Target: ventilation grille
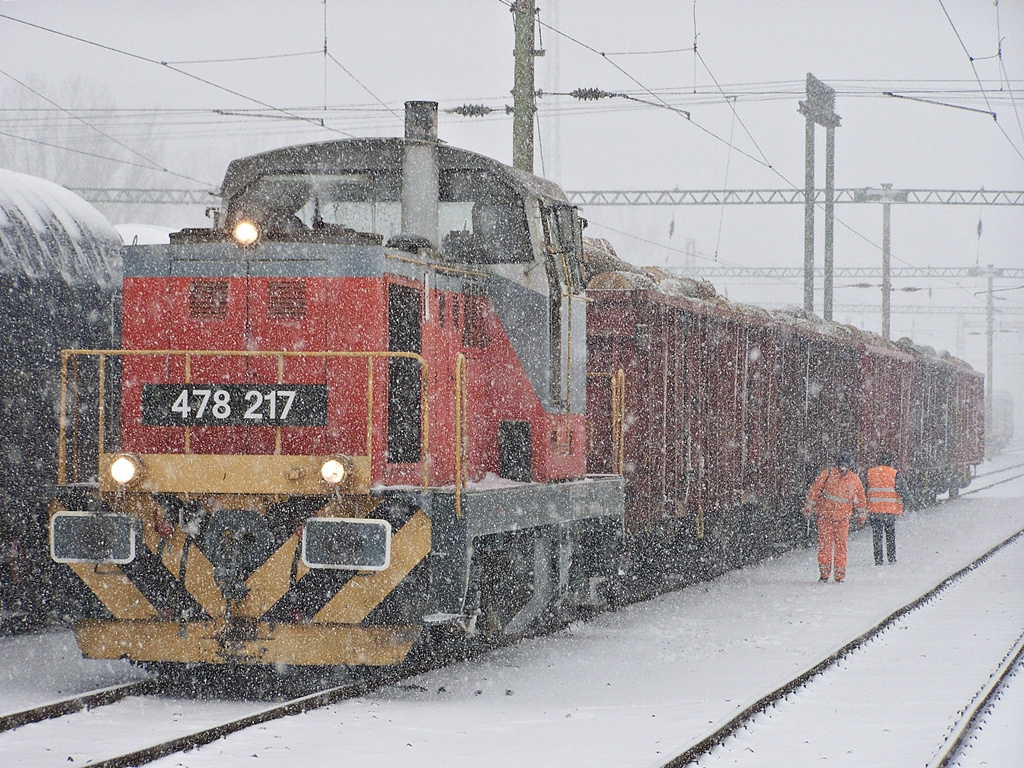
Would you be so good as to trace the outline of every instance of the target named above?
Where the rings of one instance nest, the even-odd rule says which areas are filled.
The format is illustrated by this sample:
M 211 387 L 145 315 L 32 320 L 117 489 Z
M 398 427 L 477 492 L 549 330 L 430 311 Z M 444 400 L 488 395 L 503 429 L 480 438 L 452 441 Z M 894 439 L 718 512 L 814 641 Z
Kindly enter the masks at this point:
M 192 280 L 189 286 L 189 315 L 195 319 L 217 319 L 226 317 L 228 306 L 228 282 L 224 280 Z
M 306 316 L 306 283 L 301 280 L 271 280 L 268 284 L 268 319 L 289 319 L 302 318 Z

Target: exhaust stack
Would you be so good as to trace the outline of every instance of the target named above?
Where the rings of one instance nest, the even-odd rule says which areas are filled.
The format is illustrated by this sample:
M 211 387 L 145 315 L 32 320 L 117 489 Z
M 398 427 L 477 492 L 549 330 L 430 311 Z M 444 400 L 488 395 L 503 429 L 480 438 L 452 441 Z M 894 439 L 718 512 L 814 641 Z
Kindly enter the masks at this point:
M 410 101 L 405 103 L 405 142 L 402 167 L 401 228 L 403 241 L 437 249 L 439 245 L 439 179 L 437 153 L 438 138 L 437 134 L 438 102 Z

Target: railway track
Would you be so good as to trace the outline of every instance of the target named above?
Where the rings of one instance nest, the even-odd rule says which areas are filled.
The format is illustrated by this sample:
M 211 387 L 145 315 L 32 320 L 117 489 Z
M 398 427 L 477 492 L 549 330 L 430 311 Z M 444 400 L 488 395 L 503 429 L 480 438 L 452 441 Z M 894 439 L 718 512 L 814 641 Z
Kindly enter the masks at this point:
M 238 697 L 243 684 L 222 680 L 216 683 L 204 683 L 188 677 L 158 678 L 99 689 L 0 717 L 0 765 L 7 765 L 5 753 L 15 757 L 14 765 L 39 766 L 47 764 L 47 757 L 26 746 L 46 743 L 54 766 L 71 762 L 91 768 L 116 768 L 145 765 L 161 758 L 203 746 L 237 731 L 355 698 L 464 658 L 514 642 L 482 641 L 475 644 L 451 648 L 446 655 L 425 656 L 396 668 L 367 669 L 344 683 L 290 697 L 269 706 L 257 701 L 226 701 Z M 214 720 L 194 729 L 163 727 L 165 737 L 139 736 L 138 723 L 147 719 L 164 724 L 170 711 L 172 718 L 197 722 Z M 108 745 L 99 746 L 95 737 L 97 726 L 109 733 L 118 731 L 123 723 L 125 736 Z M 108 751 L 112 756 L 97 758 L 83 756 L 82 744 L 88 742 L 95 752 Z M 92 722 L 95 711 L 104 708 L 101 727 Z M 52 729 L 52 734 L 27 733 L 34 726 Z M 266 695 L 281 694 L 280 684 L 262 692 Z M 303 686 L 308 690 L 313 684 L 300 682 L 290 686 L 292 692 Z M 202 700 L 208 696 L 219 697 L 215 702 Z M 262 680 L 281 681 L 272 675 Z M 18 743 L 18 737 L 23 735 L 24 743 Z M 124 711 L 114 712 L 119 704 Z
M 0 733 L 33 723 L 66 716 L 81 711 L 112 704 L 131 696 L 144 696 L 154 692 L 155 686 L 153 680 L 116 685 L 90 691 L 18 712 L 0 716 Z
M 926 607 L 959 582 L 980 569 L 996 554 L 1012 546 L 1024 547 L 1024 529 L 1009 537 L 963 568 L 945 578 L 925 593 L 888 615 L 868 630 L 796 676 L 749 704 L 663 764 L 663 768 L 679 768 L 692 765 L 715 765 L 717 748 L 721 748 L 719 756 L 733 761 L 729 765 L 743 764 L 728 746 L 742 732 L 755 734 L 749 739 L 761 739 L 760 743 L 770 740 L 773 727 L 785 728 L 771 723 L 771 716 L 763 717 L 783 703 L 799 702 L 811 685 L 826 674 L 839 673 L 838 667 L 858 652 L 870 653 L 864 648 L 874 641 L 881 640 L 910 613 Z M 961 708 L 954 723 L 949 726 L 943 743 L 933 756 L 930 765 L 936 768 L 948 765 L 1003 681 L 1024 655 L 1024 632 L 1022 632 L 973 698 Z M 814 730 L 814 725 L 805 720 L 795 728 L 805 735 Z M 742 749 L 753 751 L 749 746 Z
M 72 762 L 98 768 L 113 768 L 144 765 L 160 758 L 202 746 L 232 733 L 263 723 L 297 714 L 362 695 L 424 670 L 388 671 L 366 675 L 350 682 L 298 696 L 269 706 L 258 702 L 206 702 L 175 699 L 175 686 L 153 680 L 121 685 L 90 692 L 0 718 L 0 763 L 5 763 L 4 752 L 27 761 L 13 764 L 44 765 L 49 757 L 38 748 L 31 750 L 20 748 L 19 737 L 31 744 L 44 745 L 53 766 Z M 162 736 L 141 735 L 138 722 L 162 722 Z M 183 722 L 184 728 L 167 727 L 169 711 Z M 83 741 L 89 741 L 93 755 L 83 755 Z M 96 725 L 96 709 L 104 708 L 101 726 Z M 30 733 L 32 726 L 46 728 L 48 733 Z M 96 739 L 97 726 L 107 731 L 102 739 Z M 96 752 L 113 753 L 103 757 L 94 757 Z M 122 734 L 111 739 L 110 734 L 121 730 Z
M 926 768 L 943 768 L 954 765 L 968 739 L 977 729 L 982 718 L 1003 685 L 1024 660 L 1024 632 L 1005 656 L 1002 663 L 986 684 L 981 689 L 969 705 L 964 709 L 960 718 L 952 727 L 944 742 L 928 764 Z
M 1003 473 L 1024 467 L 1024 462 L 1014 464 L 1003 467 L 992 469 L 976 474 L 974 479 L 977 479 L 989 476 Z
M 364 695 L 384 685 L 396 682 L 404 675 L 391 672 L 373 676 L 367 679 L 331 688 L 294 699 L 238 718 L 113 757 L 88 763 L 87 768 L 125 768 L 129 766 L 141 766 L 161 758 L 208 744 L 232 733 L 263 723 L 302 713 L 348 699 Z
M 1024 472 L 1017 472 L 1016 474 L 991 482 L 984 486 L 965 491 L 961 491 L 960 496 L 968 495 L 973 493 L 977 493 L 1008 482 L 1024 477 Z M 1020 464 L 987 473 L 983 476 L 989 476 L 995 474 L 1000 474 L 1004 472 L 1024 467 L 1024 464 Z

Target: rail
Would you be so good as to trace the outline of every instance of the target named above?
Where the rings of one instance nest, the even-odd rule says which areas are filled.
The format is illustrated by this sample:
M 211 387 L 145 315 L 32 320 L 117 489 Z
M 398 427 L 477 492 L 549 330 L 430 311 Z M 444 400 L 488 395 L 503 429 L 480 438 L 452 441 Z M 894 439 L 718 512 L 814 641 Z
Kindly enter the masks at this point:
M 5 715 L 0 716 L 0 732 L 12 730 L 29 724 L 62 717 L 83 710 L 112 704 L 131 696 L 147 695 L 153 692 L 156 687 L 151 680 L 120 684 L 77 695 L 58 701 Z
M 954 763 L 955 758 L 959 756 L 967 739 L 978 726 L 980 720 L 1004 684 L 1024 657 L 1024 633 L 1022 633 L 1015 644 L 1006 655 L 999 667 L 966 708 L 962 710 L 960 719 L 953 727 L 942 745 L 925 768 L 946 768 Z
M 78 398 L 79 360 L 88 357 L 96 358 L 98 363 L 97 382 L 97 445 L 100 456 L 105 452 L 106 415 L 106 366 L 108 358 L 145 357 L 184 357 L 184 384 L 191 383 L 192 360 L 198 357 L 275 358 L 277 362 L 277 384 L 283 384 L 285 359 L 365 359 L 367 364 L 366 393 L 366 456 L 373 459 L 374 363 L 379 359 L 407 358 L 419 362 L 421 385 L 421 407 L 420 442 L 424 489 L 429 488 L 429 443 L 428 364 L 418 353 L 395 351 L 254 351 L 232 350 L 139 350 L 96 349 L 84 350 L 72 349 L 61 351 L 61 380 L 58 453 L 58 484 L 67 484 L 68 379 L 70 366 L 73 372 L 73 389 L 75 418 L 72 422 L 72 464 L 77 472 L 78 462 Z M 281 452 L 281 424 L 270 428 L 275 429 L 275 456 Z M 191 454 L 190 445 L 191 427 L 185 424 L 184 453 Z
M 930 601 L 961 578 L 984 563 L 1001 550 L 1013 544 L 1024 535 L 1024 530 L 1019 530 L 994 546 L 967 565 L 943 579 L 926 592 L 888 615 L 869 629 L 777 688 L 762 696 L 722 723 L 714 725 L 704 736 L 667 762 L 661 764 L 660 768 L 681 768 L 693 764 L 703 755 L 748 724 L 753 717 L 769 709 L 773 704 L 799 689 L 809 681 L 834 665 L 891 627 L 902 617 Z M 1016 647 L 1010 655 L 1018 658 L 1020 649 Z

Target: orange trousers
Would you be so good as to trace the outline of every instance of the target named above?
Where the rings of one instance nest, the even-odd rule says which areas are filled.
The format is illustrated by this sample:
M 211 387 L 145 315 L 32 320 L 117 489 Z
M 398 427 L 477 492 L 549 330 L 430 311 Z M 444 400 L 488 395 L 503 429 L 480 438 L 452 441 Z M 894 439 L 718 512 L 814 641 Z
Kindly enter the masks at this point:
M 844 579 L 847 561 L 847 547 L 849 528 L 849 519 L 833 519 L 820 514 L 817 519 L 818 535 L 818 561 L 821 578 L 828 578 L 831 574 L 834 566 L 836 578 Z

